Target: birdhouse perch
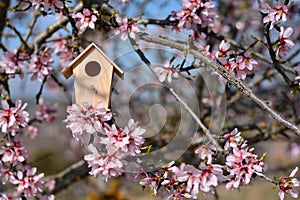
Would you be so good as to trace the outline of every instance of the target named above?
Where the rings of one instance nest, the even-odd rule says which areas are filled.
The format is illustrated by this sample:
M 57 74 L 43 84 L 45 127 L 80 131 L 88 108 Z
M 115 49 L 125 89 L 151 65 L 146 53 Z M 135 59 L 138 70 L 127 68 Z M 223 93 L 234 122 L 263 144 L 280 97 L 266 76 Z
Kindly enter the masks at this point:
M 62 69 L 62 74 L 68 79 L 72 75 L 74 75 L 74 85 L 76 101 L 77 104 L 81 104 L 83 102 L 87 102 L 90 104 L 94 105 L 102 101 L 107 110 L 110 102 L 111 91 L 111 87 L 114 71 L 121 78 L 123 79 L 124 73 L 117 65 L 106 56 L 104 52 L 93 43 L 92 43 L 79 55 L 63 70 Z

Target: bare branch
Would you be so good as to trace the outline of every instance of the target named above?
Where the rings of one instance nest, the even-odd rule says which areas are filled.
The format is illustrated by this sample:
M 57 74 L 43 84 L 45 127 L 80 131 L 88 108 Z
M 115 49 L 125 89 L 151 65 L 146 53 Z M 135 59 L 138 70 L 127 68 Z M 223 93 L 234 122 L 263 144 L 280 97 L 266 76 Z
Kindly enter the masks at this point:
M 251 89 L 229 72 L 222 66 L 196 49 L 189 49 L 188 43 L 178 42 L 165 37 L 151 36 L 144 33 L 139 34 L 140 39 L 145 41 L 162 45 L 182 51 L 186 51 L 188 49 L 189 53 L 193 55 L 196 58 L 203 62 L 204 65 L 209 67 L 224 77 L 230 83 L 237 87 L 242 93 L 260 107 L 264 111 L 266 112 L 281 124 L 285 126 L 289 129 L 293 131 L 297 136 L 300 136 L 300 129 L 293 123 L 287 120 L 274 110 L 268 106 L 265 102 L 255 95 Z

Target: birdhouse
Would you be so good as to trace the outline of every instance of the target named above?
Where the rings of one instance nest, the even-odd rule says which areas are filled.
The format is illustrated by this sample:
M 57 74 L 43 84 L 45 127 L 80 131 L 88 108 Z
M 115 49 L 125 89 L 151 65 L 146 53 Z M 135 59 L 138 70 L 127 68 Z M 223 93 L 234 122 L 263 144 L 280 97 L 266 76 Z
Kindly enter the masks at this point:
M 88 47 L 69 64 L 61 73 L 68 79 L 72 75 L 74 75 L 74 83 L 75 95 L 76 103 L 81 105 L 82 102 L 87 102 L 90 104 L 94 105 L 102 101 L 107 110 L 110 102 L 112 79 L 113 81 L 113 74 L 115 73 L 123 79 L 124 73 L 115 63 L 108 58 L 104 52 L 93 43 L 91 43 Z

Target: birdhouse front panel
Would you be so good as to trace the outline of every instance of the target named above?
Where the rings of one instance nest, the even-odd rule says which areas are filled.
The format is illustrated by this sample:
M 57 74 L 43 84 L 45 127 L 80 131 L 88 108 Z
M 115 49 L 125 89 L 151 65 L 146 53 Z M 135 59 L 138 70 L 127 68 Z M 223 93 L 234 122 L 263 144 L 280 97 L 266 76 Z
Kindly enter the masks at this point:
M 102 102 L 107 109 L 109 105 L 113 72 L 113 67 L 109 61 L 101 56 L 101 55 L 96 49 L 92 49 L 84 55 L 79 59 L 77 61 L 73 68 L 74 82 L 75 91 L 76 97 L 76 103 L 80 104 L 83 102 L 87 102 L 93 105 L 97 103 Z

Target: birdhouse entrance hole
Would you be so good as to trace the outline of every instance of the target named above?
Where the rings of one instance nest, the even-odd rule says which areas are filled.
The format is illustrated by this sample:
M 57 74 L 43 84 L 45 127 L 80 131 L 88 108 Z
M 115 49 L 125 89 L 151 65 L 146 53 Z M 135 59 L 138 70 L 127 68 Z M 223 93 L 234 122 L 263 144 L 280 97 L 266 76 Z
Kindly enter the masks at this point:
M 85 67 L 85 71 L 87 75 L 93 77 L 98 75 L 101 71 L 101 67 L 99 63 L 95 61 L 91 61 L 87 63 Z

